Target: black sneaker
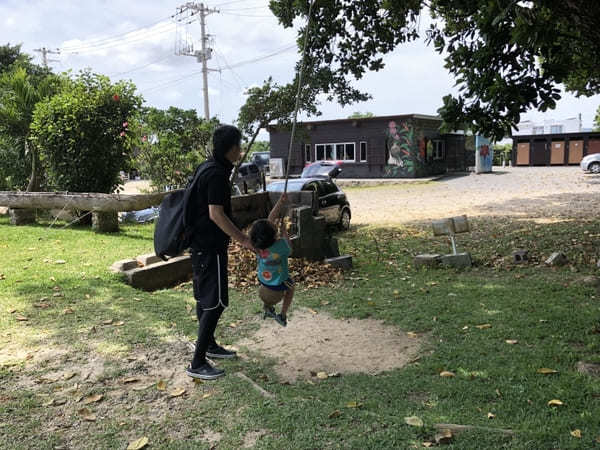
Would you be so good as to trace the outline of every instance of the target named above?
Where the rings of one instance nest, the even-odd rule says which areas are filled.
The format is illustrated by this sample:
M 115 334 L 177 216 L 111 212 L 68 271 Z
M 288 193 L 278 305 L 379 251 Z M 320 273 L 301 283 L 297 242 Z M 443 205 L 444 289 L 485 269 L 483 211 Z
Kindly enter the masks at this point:
M 236 357 L 236 352 L 227 350 L 221 346 L 217 345 L 216 347 L 210 348 L 207 350 L 206 355 L 207 356 L 211 358 L 220 359 L 232 359 Z
M 288 326 L 287 325 L 287 320 L 286 316 L 285 316 L 280 313 L 281 314 L 277 314 L 274 318 L 278 323 L 284 327 Z
M 276 317 L 275 308 L 272 306 L 268 307 L 265 307 L 264 311 L 263 320 L 267 318 L 267 317 L 275 319 Z
M 189 377 L 205 380 L 213 380 L 225 375 L 225 371 L 214 367 L 207 362 L 196 369 L 192 369 L 190 365 L 187 369 L 186 373 Z

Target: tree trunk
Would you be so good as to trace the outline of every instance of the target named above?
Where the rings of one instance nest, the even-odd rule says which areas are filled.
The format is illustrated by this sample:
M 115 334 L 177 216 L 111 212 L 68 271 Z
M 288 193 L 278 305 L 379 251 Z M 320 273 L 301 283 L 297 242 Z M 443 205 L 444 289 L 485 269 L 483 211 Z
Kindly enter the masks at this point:
M 26 192 L 40 192 L 40 175 L 39 177 L 40 164 L 39 155 L 37 149 L 35 149 L 35 146 L 30 146 L 26 137 L 25 142 L 25 153 L 31 152 L 32 164 L 32 168 L 30 180 L 27 187 Z

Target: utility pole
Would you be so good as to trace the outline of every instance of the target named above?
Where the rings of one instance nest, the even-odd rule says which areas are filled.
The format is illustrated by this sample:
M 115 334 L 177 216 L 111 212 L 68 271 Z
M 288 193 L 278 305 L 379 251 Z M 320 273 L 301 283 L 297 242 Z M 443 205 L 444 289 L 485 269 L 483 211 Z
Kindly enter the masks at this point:
M 46 47 L 42 47 L 38 49 L 34 49 L 34 52 L 35 51 L 42 54 L 42 59 L 43 65 L 47 70 L 48 66 L 48 62 L 59 62 L 59 60 L 53 59 L 48 59 L 47 55 L 50 54 L 55 54 L 59 55 L 61 51 L 57 48 L 56 50 L 47 49 Z
M 206 120 L 210 120 L 208 88 L 208 71 L 219 71 L 217 70 L 208 68 L 207 62 L 212 56 L 212 48 L 208 45 L 210 36 L 206 34 L 206 26 L 205 19 L 209 14 L 220 12 L 216 9 L 210 9 L 202 3 L 189 2 L 177 8 L 178 21 L 189 25 L 197 18 L 193 16 L 199 16 L 201 31 L 201 51 L 194 51 L 193 46 L 189 41 L 187 33 L 183 43 L 179 42 L 176 43 L 176 55 L 193 56 L 202 64 L 203 88 L 204 114 Z

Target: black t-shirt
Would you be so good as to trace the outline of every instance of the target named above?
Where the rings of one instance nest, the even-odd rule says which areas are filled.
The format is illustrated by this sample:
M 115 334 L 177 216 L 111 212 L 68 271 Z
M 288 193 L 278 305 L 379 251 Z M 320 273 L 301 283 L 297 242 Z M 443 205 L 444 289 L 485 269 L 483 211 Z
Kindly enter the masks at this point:
M 230 240 L 229 236 L 220 229 L 209 217 L 209 205 L 222 205 L 227 216 L 232 219 L 231 208 L 231 191 L 229 181 L 230 169 L 217 161 L 211 160 L 204 163 L 199 169 L 203 171 L 196 185 L 196 191 L 190 200 L 189 209 L 190 218 L 195 230 L 191 246 L 193 250 L 225 250 Z

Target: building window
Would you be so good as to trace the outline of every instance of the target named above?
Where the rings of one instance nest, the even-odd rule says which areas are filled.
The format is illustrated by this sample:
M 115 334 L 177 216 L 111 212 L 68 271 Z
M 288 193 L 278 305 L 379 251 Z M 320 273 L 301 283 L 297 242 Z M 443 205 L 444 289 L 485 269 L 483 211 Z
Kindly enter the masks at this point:
M 315 144 L 316 155 L 315 161 L 332 161 L 337 160 L 349 162 L 355 162 L 355 143 L 334 143 L 332 144 Z
M 309 144 L 305 144 L 305 162 L 311 162 L 311 145 Z
M 438 140 L 434 140 L 433 143 L 433 159 L 436 160 L 440 160 L 444 159 L 445 155 L 445 152 L 444 141 Z
M 366 162 L 367 160 L 367 142 L 362 141 L 361 143 L 360 141 L 360 161 L 362 162 Z
M 542 126 L 538 127 L 533 127 L 533 134 L 544 134 L 544 127 Z
M 554 134 L 559 134 L 563 133 L 563 126 L 561 125 L 552 125 L 551 128 L 551 133 Z

